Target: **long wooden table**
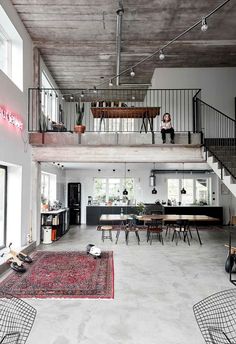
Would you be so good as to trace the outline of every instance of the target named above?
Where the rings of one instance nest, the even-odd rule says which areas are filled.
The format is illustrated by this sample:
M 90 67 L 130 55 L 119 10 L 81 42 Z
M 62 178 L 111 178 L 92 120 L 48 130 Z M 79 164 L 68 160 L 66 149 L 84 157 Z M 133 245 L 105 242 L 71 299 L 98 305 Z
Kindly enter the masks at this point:
M 194 224 L 196 230 L 200 245 L 202 245 L 202 243 L 198 229 L 197 224 L 199 222 L 215 222 L 220 221 L 220 219 L 203 215 L 184 215 L 164 214 L 160 214 L 158 215 L 148 215 L 136 216 L 136 218 L 140 221 L 149 222 L 152 220 L 158 220 L 169 223 L 176 223 L 176 221 L 182 220 L 186 220 Z
M 150 130 L 153 134 L 153 118 L 160 114 L 160 107 L 91 107 L 91 111 L 93 115 L 94 118 L 99 118 L 100 120 L 99 130 L 101 131 L 101 125 L 105 118 L 111 119 L 118 118 L 124 119 L 125 118 L 137 118 L 135 119 L 141 118 L 142 120 L 142 124 L 140 129 L 140 133 L 144 128 L 144 130 L 147 134 L 148 127 L 148 123 L 150 127 Z

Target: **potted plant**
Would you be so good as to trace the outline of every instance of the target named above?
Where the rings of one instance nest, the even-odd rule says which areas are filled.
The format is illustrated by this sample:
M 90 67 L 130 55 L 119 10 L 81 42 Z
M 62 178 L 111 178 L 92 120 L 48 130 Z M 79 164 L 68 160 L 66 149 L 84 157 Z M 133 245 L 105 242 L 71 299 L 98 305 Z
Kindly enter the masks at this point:
M 145 208 L 145 207 L 144 203 L 141 202 L 137 204 L 136 208 L 139 215 L 143 215 Z
M 76 102 L 76 113 L 77 115 L 76 124 L 74 128 L 74 131 L 78 133 L 84 133 L 86 128 L 86 126 L 82 124 L 84 115 L 84 104 L 83 102 L 82 107 L 79 101 L 77 104 Z

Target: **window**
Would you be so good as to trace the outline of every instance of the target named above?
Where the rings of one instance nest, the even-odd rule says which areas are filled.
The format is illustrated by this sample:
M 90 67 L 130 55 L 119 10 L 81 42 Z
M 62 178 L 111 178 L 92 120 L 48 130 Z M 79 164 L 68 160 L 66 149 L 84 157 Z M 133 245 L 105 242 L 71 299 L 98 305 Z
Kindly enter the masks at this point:
M 7 184 L 7 168 L 4 166 L 0 166 L 0 248 L 1 248 L 5 247 L 6 243 L 6 206 Z
M 196 182 L 196 203 L 203 204 L 209 204 L 209 194 L 208 179 L 197 179 Z
M 42 73 L 42 88 L 47 89 L 41 93 L 41 109 L 43 113 L 48 119 L 49 120 L 54 122 L 58 122 L 59 118 L 59 104 L 57 91 L 53 90 L 53 86 L 49 80 L 44 70 Z
M 210 183 L 208 178 L 200 178 L 196 179 L 190 178 L 179 179 L 168 179 L 167 184 L 167 191 L 168 197 L 172 202 L 174 204 L 179 202 L 183 205 L 196 204 L 209 204 L 210 200 L 210 192 L 209 187 Z M 184 187 L 187 192 L 186 194 L 181 194 L 180 190 Z
M 173 202 L 179 202 L 179 196 L 180 198 L 179 189 L 179 179 L 168 179 L 167 183 L 168 191 L 168 199 L 169 199 Z
M 103 203 L 108 202 L 115 203 L 119 204 L 127 201 L 127 200 L 126 196 L 130 200 L 134 200 L 134 179 L 132 178 L 95 178 L 94 181 L 94 200 L 95 200 L 99 203 Z M 123 197 L 123 191 L 125 187 L 128 191 L 128 195 Z
M 9 18 L 1 5 L 0 6 L 0 24 L 1 22 L 0 29 L 0 68 L 12 81 L 22 92 L 23 90 L 23 41 L 22 39 Z
M 0 68 L 3 72 L 9 76 L 11 75 L 11 42 L 1 26 L 0 27 Z
M 54 203 L 52 202 L 56 200 L 56 175 L 43 172 L 42 171 L 41 178 L 41 203 L 43 204 Z

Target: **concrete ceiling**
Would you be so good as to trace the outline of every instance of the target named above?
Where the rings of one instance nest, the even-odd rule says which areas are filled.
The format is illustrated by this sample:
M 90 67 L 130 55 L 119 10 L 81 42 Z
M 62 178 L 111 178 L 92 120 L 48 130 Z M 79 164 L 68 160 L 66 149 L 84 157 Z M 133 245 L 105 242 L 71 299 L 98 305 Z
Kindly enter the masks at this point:
M 11 0 L 34 42 L 35 46 L 39 48 L 45 62 L 60 88 L 89 88 L 100 83 L 103 77 L 107 79 L 116 74 L 116 11 L 118 7 L 118 0 Z M 220 4 L 224 0 L 147 0 L 123 0 L 124 9 L 121 51 L 121 70 L 126 69 L 153 52 L 182 32 Z M 198 26 L 179 41 L 171 45 L 166 51 L 166 60 L 160 61 L 156 56 L 137 67 L 135 79 L 127 75 L 121 77 L 121 83 L 150 83 L 154 69 L 164 67 L 215 67 L 236 66 L 236 0 L 231 0 L 208 20 L 209 29 L 204 34 Z
M 124 173 L 125 165 L 124 163 L 77 163 L 63 162 L 59 162 L 65 169 L 74 170 L 91 170 L 97 173 L 99 168 L 103 171 L 109 172 L 115 176 L 115 173 Z M 152 170 L 154 167 L 154 163 L 126 163 L 126 169 L 130 169 L 130 171 Z M 166 170 L 183 170 L 183 163 L 155 163 L 155 169 Z M 209 170 L 209 165 L 206 163 L 184 163 L 184 170 Z M 41 163 L 42 167 L 46 165 L 55 165 L 52 163 Z M 115 171 L 112 170 L 115 169 Z

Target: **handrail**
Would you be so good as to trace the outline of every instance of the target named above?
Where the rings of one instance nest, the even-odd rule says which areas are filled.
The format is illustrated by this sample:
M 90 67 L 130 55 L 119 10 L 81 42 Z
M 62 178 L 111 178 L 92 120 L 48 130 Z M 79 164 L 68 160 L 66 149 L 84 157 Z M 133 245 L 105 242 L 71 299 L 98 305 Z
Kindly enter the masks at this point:
M 236 122 L 236 120 L 229 116 L 225 114 L 221 111 L 212 106 L 208 104 L 202 100 L 198 98 L 197 97 L 197 101 L 199 101 L 215 111 L 216 111 L 225 117 L 233 121 L 234 122 Z

